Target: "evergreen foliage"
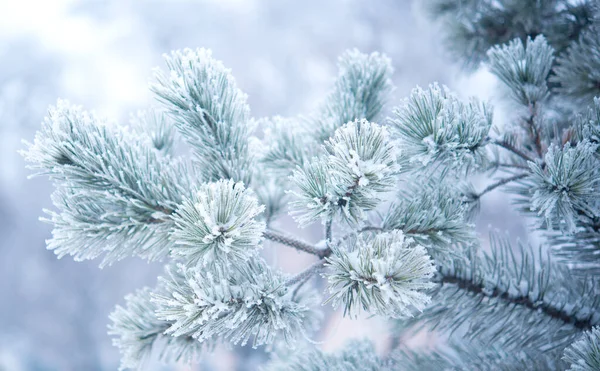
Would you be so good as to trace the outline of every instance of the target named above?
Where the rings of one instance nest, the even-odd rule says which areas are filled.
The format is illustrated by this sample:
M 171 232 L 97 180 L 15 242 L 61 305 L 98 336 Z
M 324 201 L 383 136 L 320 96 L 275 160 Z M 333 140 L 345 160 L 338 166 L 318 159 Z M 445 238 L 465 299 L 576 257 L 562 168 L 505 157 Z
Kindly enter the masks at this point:
M 555 75 L 552 80 L 561 86 L 558 90 L 559 93 L 570 97 L 580 101 L 585 104 L 590 102 L 593 98 L 598 96 L 600 92 L 600 57 L 597 52 L 600 47 L 600 26 L 594 25 L 581 34 L 577 42 L 571 44 L 564 54 L 557 59 L 557 67 L 554 69 Z
M 134 117 L 131 130 L 111 124 L 64 101 L 51 108 L 32 144 L 22 153 L 32 169 L 51 178 L 57 188 L 52 198 L 57 211 L 48 211 L 54 230 L 48 245 L 58 256 L 71 255 L 77 260 L 103 257 L 102 266 L 132 255 L 164 262 L 167 268 L 156 287 L 137 291 L 112 313 L 110 331 L 122 354 L 122 368 L 141 368 L 152 354 L 165 361 L 192 362 L 221 342 L 266 347 L 273 359 L 267 370 L 377 370 L 472 369 L 485 370 L 556 369 L 591 370 L 599 368 L 600 299 L 597 276 L 600 271 L 600 163 L 600 107 L 598 77 L 598 9 L 594 1 L 526 0 L 463 1 L 429 0 L 431 13 L 444 19 L 452 50 L 461 52 L 467 65 L 475 67 L 483 62 L 507 92 L 514 108 L 501 128 L 494 125 L 491 105 L 472 98 L 465 102 L 439 84 L 417 89 L 386 118 L 381 117 L 391 91 L 391 63 L 384 55 L 348 51 L 340 57 L 338 79 L 320 109 L 305 117 L 252 119 L 245 94 L 239 90 L 230 72 L 205 49 L 176 51 L 165 57 L 167 70 L 157 70 L 151 88 L 161 106 Z M 408 349 L 396 342 L 386 354 L 378 354 L 367 341 L 353 342 L 336 354 L 326 354 L 306 341 L 320 328 L 318 302 L 344 308 L 344 315 L 378 315 L 394 322 L 389 334 L 397 341 L 425 328 L 442 340 L 432 349 Z M 482 198 L 495 189 L 505 190 L 544 241 L 539 248 L 492 234 L 487 248 L 473 231 Z M 313 264 L 292 277 L 267 264 L 259 254 L 265 240 L 316 256 Z M 316 245 L 272 228 L 273 223 L 287 210 L 301 227 L 322 222 L 323 240 Z M 493 179 L 479 192 L 471 183 L 473 176 L 486 174 Z M 324 298 L 314 289 L 315 275 L 328 285 Z M 175 156 L 180 138 L 186 141 L 191 155 Z M 253 136 L 258 126 L 266 131 L 263 139 Z
M 490 70 L 508 87 L 513 99 L 518 103 L 526 106 L 533 105 L 546 99 L 548 94 L 547 78 L 552 66 L 553 58 L 553 50 L 548 44 L 543 36 L 538 36 L 532 41 L 529 37 L 524 45 L 522 41 L 518 39 L 512 41 L 505 45 L 497 45 L 490 49 L 487 54 L 489 59 Z
M 190 264 L 194 265 L 199 263 L 206 265 L 217 263 L 230 263 L 230 261 L 242 261 L 255 255 L 260 244 L 265 225 L 255 218 L 264 210 L 264 206 L 259 206 L 258 201 L 242 183 L 235 183 L 231 180 L 221 180 L 217 182 L 202 185 L 193 198 L 184 200 L 172 218 L 175 225 L 171 237 L 177 242 L 171 251 L 173 255 L 182 257 Z
M 310 310 L 306 302 L 296 302 L 292 296 L 283 276 L 274 273 L 259 259 L 251 259 L 245 264 L 240 264 L 228 269 L 219 266 L 211 270 L 178 267 L 179 272 L 168 272 L 168 276 L 159 280 L 161 291 L 152 295 L 153 301 L 157 306 L 155 313 L 157 318 L 172 323 L 164 332 L 175 337 L 190 336 L 202 343 L 216 338 L 220 338 L 244 345 L 252 337 L 254 346 L 272 344 L 277 334 L 291 346 L 293 340 L 305 332 L 305 326 L 312 325 Z
M 390 233 L 383 233 L 373 237 L 361 234 L 346 246 L 334 248 L 331 256 L 327 258 L 327 264 L 330 268 L 330 272 L 327 276 L 334 308 L 341 304 L 344 306 L 344 314 L 358 313 L 362 309 L 369 313 L 374 313 L 393 318 L 411 316 L 411 309 L 422 310 L 431 300 L 423 291 L 432 287 L 430 280 L 435 272 L 435 268 L 424 247 L 415 244 L 411 238 L 407 238 L 398 230 Z
M 588 371 L 600 369 L 600 329 L 596 327 L 590 331 L 583 334 L 581 339 L 577 341 L 565 350 L 564 360 L 570 363 L 571 365 L 568 370 L 577 371 Z
M 561 150 L 552 144 L 545 155 L 544 161 L 545 165 L 542 169 L 542 164 L 530 163 L 532 173 L 530 190 L 533 194 L 530 201 L 534 210 L 539 210 L 539 214 L 543 214 L 549 228 L 556 225 L 570 233 L 574 232 L 576 228 L 576 220 L 580 214 L 587 217 L 595 217 L 594 203 L 600 177 L 598 173 L 597 163 L 592 155 L 594 148 L 586 142 L 579 142 L 574 148 L 567 143 Z
M 487 160 L 484 145 L 492 123 L 492 115 L 490 109 L 485 105 L 473 100 L 467 104 L 461 101 L 445 87 L 440 87 L 436 83 L 427 90 L 416 88 L 400 108 L 395 110 L 395 117 L 388 122 L 394 127 L 400 143 L 398 144 L 410 162 L 416 162 L 424 166 L 432 164 L 443 164 L 449 167 L 467 171 L 471 168 L 483 166 Z
M 159 357 L 166 361 L 177 361 L 190 362 L 196 359 L 206 344 L 200 343 L 190 336 L 172 337 L 164 333 L 173 323 L 161 320 L 156 317 L 155 313 L 158 307 L 151 299 L 149 288 L 145 288 L 125 297 L 126 307 L 117 306 L 110 318 L 113 323 L 109 328 L 109 334 L 118 336 L 113 340 L 113 344 L 123 352 L 121 369 L 134 368 L 141 368 L 151 357 L 153 352 L 158 353 Z

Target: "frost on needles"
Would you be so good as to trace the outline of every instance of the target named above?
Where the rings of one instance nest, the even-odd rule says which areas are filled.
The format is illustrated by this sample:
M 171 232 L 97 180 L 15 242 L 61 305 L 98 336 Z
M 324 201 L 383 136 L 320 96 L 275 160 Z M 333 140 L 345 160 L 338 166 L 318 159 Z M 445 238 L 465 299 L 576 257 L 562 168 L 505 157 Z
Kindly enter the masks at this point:
M 491 105 L 472 98 L 464 100 L 439 84 L 417 89 L 395 107 L 386 107 L 391 89 L 391 61 L 381 54 L 350 51 L 340 57 L 338 77 L 320 109 L 303 116 L 252 118 L 245 96 L 230 72 L 205 49 L 176 51 L 165 56 L 166 69 L 157 69 L 151 88 L 159 105 L 134 117 L 131 128 L 120 127 L 63 100 L 51 108 L 34 140 L 22 153 L 36 173 L 48 175 L 55 184 L 54 207 L 47 220 L 55 228 L 47 246 L 59 256 L 72 255 L 76 260 L 102 258 L 101 266 L 132 256 L 165 263 L 165 271 L 154 288 L 144 288 L 126 297 L 110 316 L 110 332 L 122 355 L 122 368 L 144 369 L 148 360 L 195 362 L 221 344 L 263 346 L 270 359 L 264 369 L 306 370 L 555 369 L 592 370 L 598 367 L 600 213 L 599 192 L 600 100 L 593 100 L 595 75 L 584 72 L 596 62 L 589 50 L 597 47 L 590 30 L 596 8 L 584 1 L 564 9 L 584 20 L 582 29 L 560 38 L 549 22 L 561 27 L 573 19 L 552 12 L 561 1 L 537 3 L 556 18 L 542 20 L 539 33 L 508 29 L 502 34 L 515 36 L 497 41 L 493 36 L 499 26 L 490 15 L 508 10 L 537 19 L 529 7 L 506 1 L 465 2 L 461 10 L 444 0 L 429 0 L 432 10 L 447 22 L 462 20 L 452 39 L 456 50 L 468 50 L 496 76 L 511 108 L 503 126 L 495 125 Z M 382 354 L 366 341 L 356 340 L 334 354 L 319 350 L 317 331 L 325 326 L 318 304 L 342 307 L 344 316 L 377 316 L 391 322 L 388 333 L 392 346 Z M 474 232 L 482 199 L 493 190 L 504 190 L 544 239 L 540 247 L 492 234 L 488 241 Z M 286 274 L 261 255 L 265 243 L 313 255 L 314 262 L 295 275 Z M 316 244 L 278 229 L 279 218 L 288 211 L 300 227 L 322 227 L 322 241 Z M 436 333 L 441 342 L 428 350 L 407 348 L 402 344 L 422 329 Z M 476 188 L 471 181 L 482 174 L 490 181 Z M 475 8 L 479 16 L 462 19 Z M 517 21 L 501 27 L 518 27 Z

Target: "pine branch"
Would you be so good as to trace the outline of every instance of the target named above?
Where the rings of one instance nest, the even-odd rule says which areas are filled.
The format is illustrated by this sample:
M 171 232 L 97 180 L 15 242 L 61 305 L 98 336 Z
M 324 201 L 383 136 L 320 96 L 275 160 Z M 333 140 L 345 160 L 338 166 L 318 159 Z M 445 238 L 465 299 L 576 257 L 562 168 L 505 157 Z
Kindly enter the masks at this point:
M 466 339 L 499 346 L 508 352 L 526 349 L 532 352 L 546 352 L 565 347 L 583 331 L 599 324 L 600 319 L 598 305 L 600 298 L 597 293 L 598 280 L 591 278 L 574 278 L 567 267 L 553 263 L 548 257 L 536 259 L 536 255 L 530 247 L 519 244 L 520 257 L 516 255 L 512 247 L 507 241 L 492 235 L 490 242 L 491 253 L 482 255 L 477 247 L 469 247 L 458 257 L 438 260 L 438 273 L 435 279 L 440 285 L 433 294 L 433 305 L 425 310 L 419 318 L 404 323 L 406 327 L 427 325 L 452 332 L 461 329 Z
M 237 84 L 230 71 L 219 61 L 214 59 L 210 50 L 203 49 L 183 49 L 164 56 L 169 71 L 155 70 L 155 82 L 150 87 L 171 117 L 184 138 L 189 142 L 195 154 L 196 161 L 208 180 L 233 179 L 250 185 L 252 177 L 252 166 L 254 159 L 249 150 L 249 139 L 254 127 L 249 123 L 250 111 L 247 102 L 247 95 L 237 88 Z
M 157 305 L 156 316 L 160 319 L 172 323 L 165 333 L 176 337 L 183 336 L 190 336 L 201 342 L 212 341 L 218 339 L 228 340 L 234 344 L 244 345 L 253 338 L 253 346 L 272 344 L 276 338 L 290 345 L 301 335 L 314 326 L 311 310 L 309 306 L 311 299 L 307 296 L 292 300 L 282 274 L 272 271 L 261 258 L 250 258 L 244 263 L 228 266 L 217 266 L 209 270 L 199 267 L 188 269 L 181 265 L 175 270 L 168 271 L 167 277 L 161 277 L 159 281 L 160 291 L 152 295 L 153 301 Z
M 403 149 L 403 153 L 411 164 L 417 164 L 417 170 L 421 166 L 435 167 L 441 165 L 451 170 L 467 173 L 485 166 L 489 160 L 485 150 L 485 146 L 492 123 L 492 111 L 489 106 L 473 98 L 466 102 L 462 101 L 446 87 L 433 84 L 426 90 L 419 88 L 413 89 L 409 98 L 405 100 L 403 104 L 394 110 L 394 117 L 388 119 L 388 123 L 395 131 L 400 142 L 399 146 Z
M 337 80 L 333 89 L 318 112 L 311 117 L 306 119 L 305 126 L 316 131 L 314 135 L 316 141 L 319 145 L 331 137 L 337 129 L 349 122 L 363 119 L 371 121 L 377 120 L 385 105 L 393 88 L 391 77 L 392 72 L 391 61 L 384 55 L 378 53 L 364 54 L 355 49 L 346 52 L 339 58 L 338 65 L 339 71 Z
M 410 182 L 387 212 L 381 225 L 382 229 L 387 231 L 402 230 L 407 236 L 411 237 L 420 244 L 427 247 L 430 254 L 453 254 L 451 247 L 454 244 L 472 244 L 476 239 L 472 227 L 467 220 L 469 208 L 463 200 L 465 191 L 455 185 L 451 185 L 441 179 L 435 177 L 424 183 L 418 181 Z
M 481 284 L 477 284 L 463 277 L 441 273 L 441 278 L 434 280 L 442 285 L 449 284 L 455 285 L 459 288 L 475 295 L 490 298 L 497 298 L 508 304 L 518 306 L 522 306 L 532 311 L 538 311 L 551 318 L 573 326 L 580 330 L 589 330 L 598 322 L 592 318 L 596 314 L 590 313 L 587 317 L 581 318 L 577 317 L 573 312 L 564 309 L 564 306 L 553 305 L 547 302 L 533 301 L 529 296 L 523 295 L 511 296 L 508 292 L 503 290 L 498 287 L 491 287 Z
M 332 302 L 335 307 L 342 305 L 344 309 L 344 315 L 356 316 L 362 310 L 392 318 L 397 318 L 411 316 L 414 309 L 421 310 L 429 303 L 430 299 L 425 290 L 434 287 L 430 280 L 435 270 L 433 262 L 424 247 L 414 243 L 413 239 L 405 237 L 400 230 L 373 236 L 369 234 L 361 234 L 342 247 L 333 247 L 331 256 L 327 257 L 328 271 L 325 275 L 329 284 L 328 289 L 331 295 L 327 302 Z
M 59 211 L 47 211 L 50 215 L 49 222 L 54 225 L 53 238 L 48 241 L 48 248 L 54 250 L 58 256 L 72 255 L 79 259 L 94 259 L 104 254 L 102 265 L 109 264 L 129 256 L 136 255 L 151 260 L 160 260 L 167 255 L 172 245 L 168 238 L 171 225 L 170 215 L 184 197 L 191 193 L 193 179 L 203 179 L 189 168 L 185 162 L 162 155 L 153 145 L 150 137 L 135 135 L 121 127 L 112 127 L 100 118 L 64 101 L 59 101 L 56 107 L 51 107 L 49 113 L 34 141 L 23 154 L 25 158 L 38 173 L 47 175 L 55 182 L 56 190 L 51 198 Z

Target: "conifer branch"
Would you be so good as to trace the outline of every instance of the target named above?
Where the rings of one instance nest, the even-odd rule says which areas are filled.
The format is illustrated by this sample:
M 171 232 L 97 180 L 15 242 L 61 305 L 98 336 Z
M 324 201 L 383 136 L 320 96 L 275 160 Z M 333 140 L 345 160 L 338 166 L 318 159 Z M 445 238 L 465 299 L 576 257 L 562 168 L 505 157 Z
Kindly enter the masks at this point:
M 554 63 L 557 36 L 520 34 L 513 42 L 500 38 L 513 35 L 492 17 L 492 13 L 520 15 L 529 4 L 566 22 L 561 12 L 576 16 L 566 7 L 559 12 L 549 8 L 563 1 L 467 1 L 466 9 L 481 3 L 484 20 L 462 23 L 484 28 L 471 31 L 507 42 L 488 50 L 489 69 L 503 82 L 520 111 L 518 122 L 496 139 L 489 137 L 493 121 L 491 106 L 474 98 L 466 101 L 437 84 L 415 89 L 383 125 L 372 122 L 382 111 L 391 88 L 391 64 L 385 56 L 352 51 L 342 55 L 337 83 L 317 115 L 306 118 L 252 120 L 246 96 L 237 86 L 231 72 L 206 49 L 177 51 L 166 56 L 167 70 L 157 71 L 151 89 L 165 110 L 141 115 L 133 135 L 60 100 L 24 154 L 35 170 L 49 175 L 57 187 L 52 199 L 58 211 L 49 211 L 55 231 L 47 246 L 61 256 L 69 253 L 79 260 L 104 256 L 104 265 L 134 254 L 151 260 L 172 259 L 155 289 L 144 289 L 126 298 L 126 305 L 113 311 L 110 331 L 122 353 L 122 367 L 140 367 L 155 349 L 161 359 L 190 361 L 219 341 L 273 347 L 298 345 L 298 339 L 317 329 L 318 313 L 311 306 L 322 299 L 307 284 L 317 273 L 327 280 L 328 302 L 351 317 L 361 313 L 404 319 L 399 326 L 431 326 L 439 330 L 462 331 L 459 346 L 452 337 L 447 341 L 455 359 L 440 351 L 425 355 L 400 351 L 380 359 L 365 342 L 334 357 L 313 351 L 309 356 L 280 354 L 296 363 L 286 369 L 418 369 L 520 369 L 553 369 L 563 367 L 560 358 L 583 370 L 597 365 L 600 317 L 599 279 L 572 275 L 571 269 L 522 244 L 517 249 L 492 234 L 488 253 L 483 252 L 473 226 L 479 198 L 503 186 L 520 197 L 525 210 L 538 212 L 540 230 L 560 229 L 546 251 L 559 252 L 575 263 L 598 269 L 600 165 L 600 99 L 584 116 L 567 116 L 598 89 L 600 59 L 586 48 L 600 44 L 598 36 L 589 32 Z M 269 266 L 259 253 L 265 239 L 315 256 L 319 259 L 295 275 L 287 275 Z M 324 243 L 313 244 L 268 227 L 286 206 L 300 227 L 319 222 L 324 226 Z M 504 175 L 476 193 L 467 176 L 498 169 Z M 190 146 L 191 157 L 173 157 L 174 127 Z M 504 149 L 510 160 L 491 159 L 488 143 Z M 251 136 L 259 121 L 266 130 L 263 140 Z M 449 0 L 435 0 L 440 11 L 457 6 Z M 583 69 L 571 69 L 581 58 Z M 573 99 L 559 102 L 562 93 Z M 546 120 L 557 127 L 552 134 Z M 600 9 L 581 7 L 593 14 Z
M 508 292 L 497 287 L 491 288 L 482 284 L 478 284 L 463 277 L 442 273 L 440 278 L 436 279 L 441 285 L 448 284 L 456 285 L 459 288 L 475 295 L 490 298 L 497 298 L 511 305 L 522 306 L 534 312 L 540 312 L 549 317 L 573 326 L 580 330 L 589 330 L 597 323 L 593 319 L 594 313 L 590 313 L 588 316 L 581 318 L 577 316 L 573 312 L 565 310 L 563 306 L 552 305 L 552 303 L 541 301 L 533 301 L 528 295 L 523 295 L 511 296 Z

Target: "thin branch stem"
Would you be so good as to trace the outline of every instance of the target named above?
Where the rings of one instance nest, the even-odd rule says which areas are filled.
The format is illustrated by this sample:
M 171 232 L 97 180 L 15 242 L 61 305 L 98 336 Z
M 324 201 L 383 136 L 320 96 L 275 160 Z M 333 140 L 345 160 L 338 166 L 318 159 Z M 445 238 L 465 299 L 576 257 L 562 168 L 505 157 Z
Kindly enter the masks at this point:
M 479 193 L 474 195 L 474 197 L 472 201 L 474 201 L 480 198 L 487 193 L 499 187 L 511 182 L 522 179 L 530 175 L 529 173 L 521 173 L 523 174 L 518 174 L 511 177 L 509 177 L 501 179 L 494 183 L 488 186 L 483 190 Z
M 496 145 L 505 149 L 517 155 L 523 159 L 527 161 L 535 162 L 534 159 L 522 151 L 511 144 L 505 141 L 497 140 L 493 140 L 489 143 Z
M 529 170 L 529 167 L 524 165 L 514 164 L 504 163 L 496 162 L 492 164 L 493 165 L 489 168 L 501 167 L 512 168 L 527 170 Z
M 271 241 L 279 243 L 296 249 L 302 251 L 315 255 L 319 257 L 325 257 L 325 250 L 319 249 L 313 245 L 290 236 L 285 235 L 281 233 L 271 230 L 267 230 L 263 233 L 263 237 Z
M 534 144 L 537 153 L 539 158 L 543 158 L 543 154 L 541 138 L 541 134 L 535 122 L 535 118 L 537 115 L 537 107 L 536 102 L 529 103 L 529 108 L 530 114 L 526 122 L 529 130 L 529 134 Z
M 345 235 L 337 241 L 337 246 L 341 245 L 341 243 L 342 243 L 354 235 L 357 234 L 368 231 L 374 231 L 381 232 L 385 230 L 381 227 L 371 226 L 365 226 L 356 232 L 352 232 Z
M 309 281 L 312 276 L 313 275 L 308 275 L 302 279 L 301 280 L 296 286 L 292 292 L 291 300 L 294 301 L 296 298 L 301 288 Z
M 332 217 L 331 217 L 326 221 L 325 230 L 325 235 L 326 245 L 329 249 L 332 239 Z
M 297 283 L 299 283 L 310 278 L 313 274 L 317 273 L 324 268 L 325 259 L 323 258 L 313 264 L 304 270 L 295 275 L 286 281 L 286 286 L 292 286 Z

